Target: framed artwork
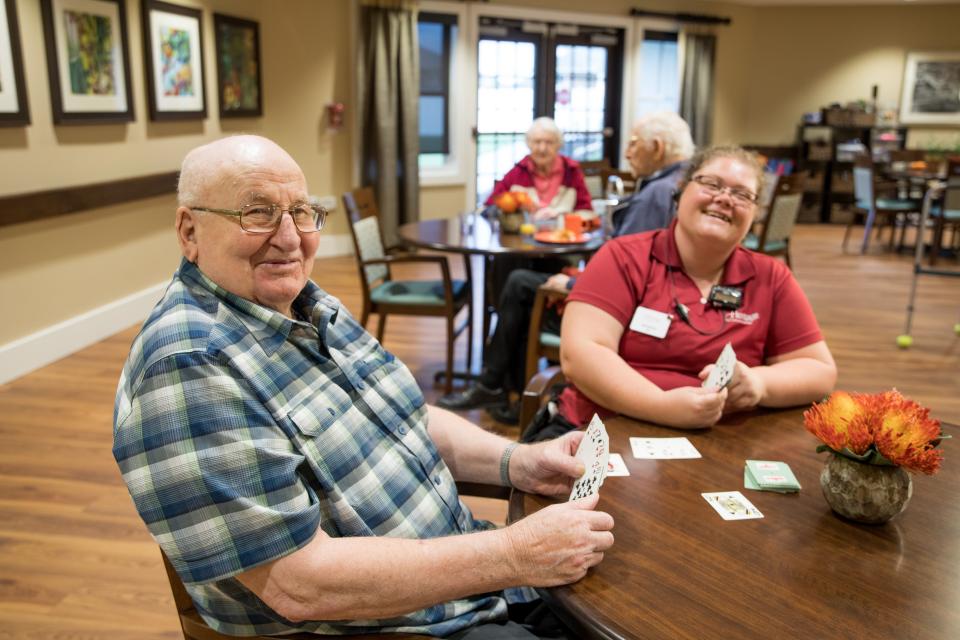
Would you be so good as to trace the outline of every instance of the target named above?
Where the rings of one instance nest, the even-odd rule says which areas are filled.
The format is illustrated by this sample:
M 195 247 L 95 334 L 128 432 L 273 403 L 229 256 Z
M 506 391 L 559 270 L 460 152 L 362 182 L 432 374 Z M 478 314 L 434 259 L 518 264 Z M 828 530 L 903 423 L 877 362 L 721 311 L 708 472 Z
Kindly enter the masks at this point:
M 126 24 L 125 0 L 41 0 L 53 116 L 55 124 L 96 124 L 132 121 L 134 117 L 129 70 L 128 40 Z
M 214 13 L 214 18 L 218 81 L 218 96 L 220 117 L 245 117 L 262 115 L 258 22 Z
M 0 126 L 14 126 L 25 125 L 30 123 L 23 68 L 15 0 L 1 0 L 0 5 Z
M 151 120 L 168 120 L 201 119 L 206 116 L 202 47 L 202 10 L 185 7 L 156 0 L 143 0 L 141 10 L 149 112 Z
M 960 125 L 960 52 L 944 52 L 909 52 L 906 57 L 900 113 L 900 121 L 905 124 L 921 124 Z

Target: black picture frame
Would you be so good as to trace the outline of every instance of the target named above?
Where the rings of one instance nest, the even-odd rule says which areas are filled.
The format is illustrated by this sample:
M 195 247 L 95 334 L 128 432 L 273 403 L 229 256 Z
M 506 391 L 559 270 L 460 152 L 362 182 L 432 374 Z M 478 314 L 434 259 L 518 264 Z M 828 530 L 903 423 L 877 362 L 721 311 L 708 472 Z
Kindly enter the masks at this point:
M 134 120 L 125 0 L 42 0 L 41 5 L 53 118 L 54 124 L 104 124 L 130 122 Z M 98 36 L 86 39 L 97 44 L 95 50 L 80 53 L 99 57 L 91 67 L 95 69 L 94 73 L 81 74 L 81 67 L 71 63 L 70 47 L 78 46 L 64 26 L 68 20 L 74 31 L 98 31 Z M 99 9 L 99 13 L 88 13 L 91 5 Z M 112 37 L 115 33 L 119 37 L 119 41 Z M 104 31 L 109 37 L 103 38 Z
M 2 7 L 5 11 L 4 22 L 0 27 L 5 33 L 7 38 L 2 51 L 0 51 L 0 69 L 5 71 L 0 78 L 0 126 L 21 126 L 30 124 L 30 116 L 23 67 L 23 63 L 18 20 L 15 0 L 4 0 Z
M 256 21 L 214 13 L 215 45 L 217 60 L 217 79 L 219 114 L 221 118 L 246 117 L 255 117 L 262 116 L 262 94 L 259 34 L 259 26 Z
M 157 0 L 141 0 L 141 15 L 148 110 L 150 119 L 157 121 L 204 119 L 207 115 L 205 84 L 205 70 L 203 58 L 203 23 L 201 10 Z M 189 56 L 185 63 L 179 60 L 177 77 L 171 79 L 169 67 L 158 68 L 158 59 L 164 55 L 164 45 Z M 157 27 L 168 29 L 174 33 L 174 41 L 159 42 L 156 36 Z

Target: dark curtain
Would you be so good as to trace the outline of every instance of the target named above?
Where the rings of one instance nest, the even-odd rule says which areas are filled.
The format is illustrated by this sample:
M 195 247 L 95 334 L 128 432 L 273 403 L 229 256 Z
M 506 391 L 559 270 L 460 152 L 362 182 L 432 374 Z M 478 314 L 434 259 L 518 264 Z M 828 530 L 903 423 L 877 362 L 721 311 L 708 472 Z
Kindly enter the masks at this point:
M 712 112 L 716 39 L 713 34 L 686 33 L 684 41 L 684 65 L 681 92 L 680 115 L 689 124 L 694 142 L 699 148 L 711 144 L 712 130 Z
M 418 129 L 419 77 L 416 2 L 409 0 L 361 0 L 359 67 L 357 71 L 361 119 L 360 138 L 362 184 L 373 186 L 376 192 L 384 238 L 389 246 L 397 240 L 396 230 L 399 225 L 418 220 L 419 181 L 418 176 L 419 133 Z

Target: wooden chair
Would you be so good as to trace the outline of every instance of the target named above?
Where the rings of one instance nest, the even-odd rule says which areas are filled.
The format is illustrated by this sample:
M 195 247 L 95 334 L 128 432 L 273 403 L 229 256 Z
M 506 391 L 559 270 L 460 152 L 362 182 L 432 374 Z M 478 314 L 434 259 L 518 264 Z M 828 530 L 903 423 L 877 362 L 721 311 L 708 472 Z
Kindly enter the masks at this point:
M 951 240 L 948 246 L 953 249 L 960 249 L 960 157 L 953 157 L 948 159 L 947 165 L 946 186 L 942 200 L 933 207 L 931 212 L 934 222 L 934 236 L 929 258 L 930 265 L 935 265 L 941 249 L 946 229 L 951 229 Z
M 752 233 L 748 234 L 742 243 L 745 247 L 761 253 L 777 256 L 782 255 L 788 267 L 792 268 L 789 250 L 790 237 L 800 211 L 803 194 L 804 174 L 795 174 L 790 176 L 780 176 L 776 183 L 765 220 L 762 225 L 762 230 L 759 235 Z
M 182 581 L 165 554 L 161 549 L 163 563 L 171 589 L 182 629 L 184 640 L 231 640 L 237 637 L 219 633 L 208 626 L 198 612 Z M 467 495 L 504 500 L 509 500 L 510 489 L 498 486 L 457 482 L 458 490 L 461 495 Z M 355 640 L 416 640 L 429 638 L 427 636 L 412 634 L 389 634 L 385 635 L 352 635 L 348 637 Z M 317 640 L 320 636 L 308 633 L 285 635 L 280 637 L 292 640 Z M 266 640 L 268 636 L 256 636 L 253 640 Z
M 604 197 L 604 183 L 602 175 L 602 171 L 612 168 L 607 158 L 596 161 L 583 161 L 579 162 L 580 169 L 583 173 L 586 185 L 590 193 L 592 199 L 599 199 Z
M 550 391 L 553 387 L 564 382 L 565 378 L 559 366 L 551 366 L 537 373 L 529 379 L 520 400 L 519 423 L 522 434 L 528 430 L 537 412 L 548 400 Z
M 362 287 L 363 305 L 360 321 L 364 328 L 371 313 L 378 313 L 377 338 L 382 344 L 388 314 L 440 317 L 446 319 L 446 362 L 445 371 L 437 375 L 444 378 L 444 394 L 452 392 L 454 348 L 455 339 L 466 329 L 467 341 L 472 333 L 472 301 L 470 265 L 466 259 L 467 280 L 455 280 L 451 278 L 447 258 L 443 256 L 431 256 L 396 253 L 390 254 L 383 242 L 379 222 L 379 214 L 372 188 L 366 187 L 342 194 L 342 199 L 348 215 Z M 396 280 L 392 278 L 391 265 L 410 264 L 434 265 L 440 269 L 441 280 Z M 472 367 L 472 348 L 467 343 L 467 371 Z M 466 308 L 466 318 L 459 326 L 455 326 L 456 316 Z
M 864 237 L 860 253 L 865 253 L 869 245 L 869 233 L 872 227 L 876 226 L 878 239 L 883 228 L 890 227 L 889 249 L 893 248 L 895 231 L 899 222 L 905 230 L 907 214 L 918 212 L 917 202 L 913 200 L 880 196 L 881 193 L 887 194 L 891 192 L 895 195 L 897 183 L 881 181 L 877 176 L 877 169 L 870 156 L 858 156 L 855 162 L 853 171 L 854 179 L 854 194 L 855 204 L 852 218 L 846 229 L 841 247 L 845 251 L 852 227 L 858 224 L 865 224 Z
M 525 380 L 529 381 L 539 370 L 539 361 L 541 357 L 546 357 L 548 361 L 559 362 L 560 335 L 550 332 L 544 331 L 542 326 L 548 302 L 564 300 L 569 292 L 565 290 L 558 290 L 541 285 L 537 290 L 532 309 L 528 334 L 525 370 Z
M 632 173 L 615 169 L 604 169 L 601 173 L 602 184 L 604 185 L 605 196 L 610 199 L 622 200 L 630 195 L 636 188 L 637 182 Z

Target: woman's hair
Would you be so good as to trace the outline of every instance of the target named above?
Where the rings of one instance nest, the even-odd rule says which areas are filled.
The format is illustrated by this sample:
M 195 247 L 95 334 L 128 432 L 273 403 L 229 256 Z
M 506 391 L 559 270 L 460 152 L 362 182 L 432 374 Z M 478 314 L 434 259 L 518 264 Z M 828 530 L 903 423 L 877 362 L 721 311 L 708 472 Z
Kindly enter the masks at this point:
M 529 147 L 530 139 L 536 132 L 541 131 L 550 134 L 554 136 L 559 146 L 563 146 L 563 133 L 552 118 L 546 117 L 539 117 L 534 120 L 526 132 L 526 140 Z
M 758 154 L 735 145 L 718 145 L 703 149 L 694 154 L 682 178 L 678 181 L 676 193 L 678 198 L 694 176 L 703 166 L 718 158 L 731 158 L 741 162 L 754 170 L 757 184 L 755 193 L 759 194 L 763 192 L 765 180 L 765 169 Z

